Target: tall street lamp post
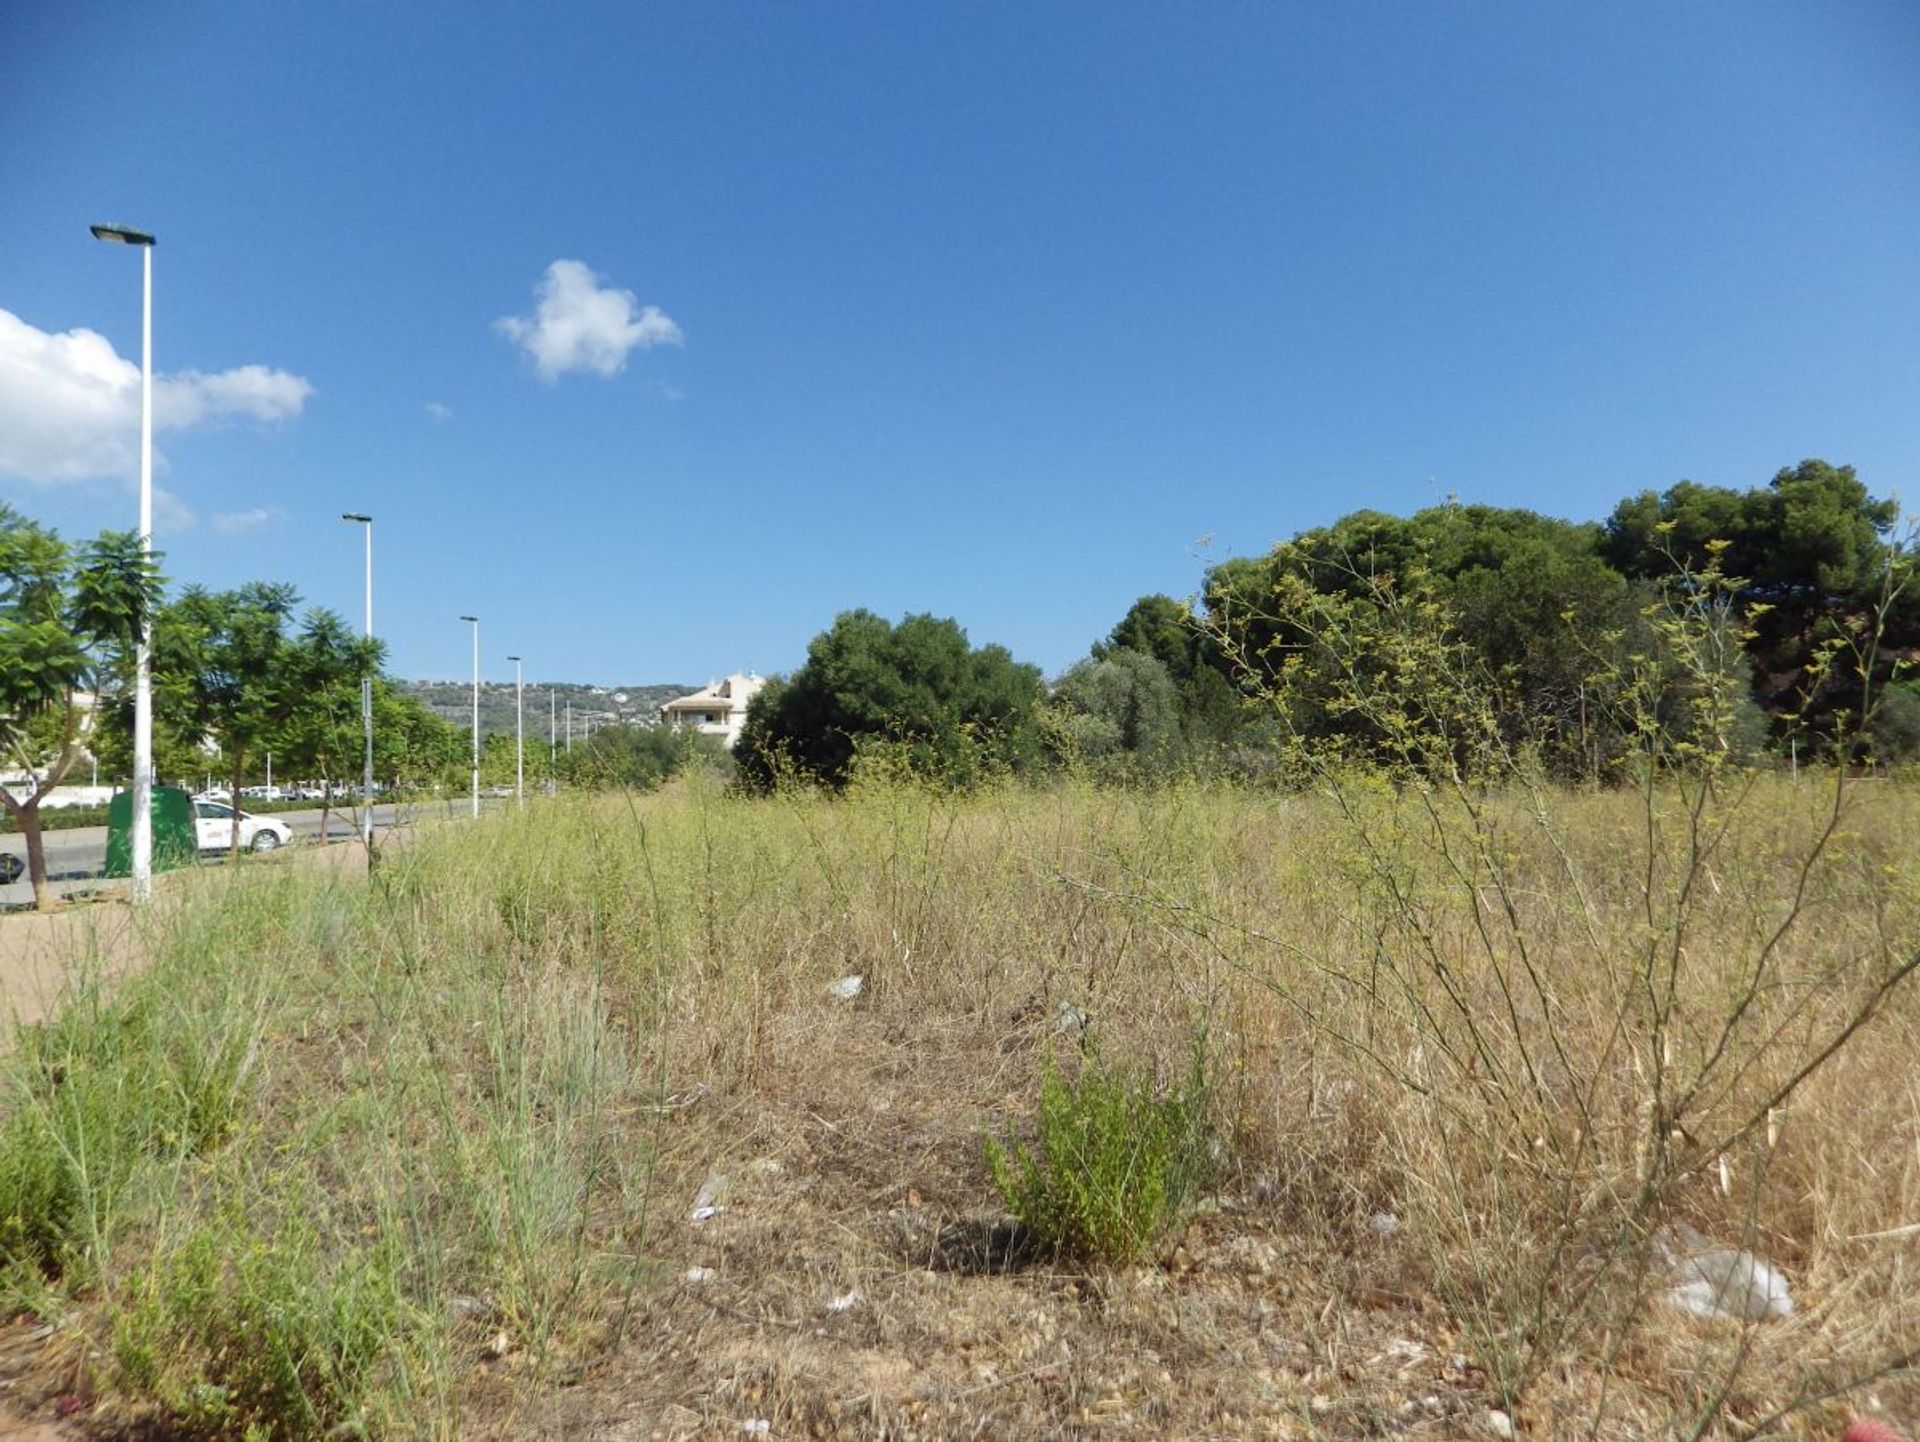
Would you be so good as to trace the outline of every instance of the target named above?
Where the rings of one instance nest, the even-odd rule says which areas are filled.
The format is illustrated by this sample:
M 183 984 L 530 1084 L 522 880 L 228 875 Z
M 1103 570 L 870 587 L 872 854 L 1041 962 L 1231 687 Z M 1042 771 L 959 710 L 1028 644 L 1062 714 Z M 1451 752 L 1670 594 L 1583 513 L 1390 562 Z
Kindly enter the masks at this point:
M 506 658 L 516 665 L 516 805 L 524 807 L 524 719 L 522 657 L 515 655 Z
M 472 753 L 471 786 L 472 815 L 476 820 L 480 814 L 479 668 L 479 617 L 470 615 L 463 615 L 458 619 L 471 624 L 473 653 L 472 672 Z
M 363 763 L 363 786 L 364 806 L 363 839 L 370 853 L 373 847 L 374 820 L 373 815 L 373 728 L 372 679 L 370 673 L 362 682 L 362 709 L 364 752 Z M 343 513 L 343 521 L 362 524 L 365 536 L 365 637 L 370 643 L 373 637 L 372 516 L 361 513 Z
M 136 651 L 136 681 L 132 813 L 130 819 L 130 865 L 134 901 L 146 902 L 152 892 L 152 709 L 151 664 L 152 620 L 144 608 Z M 152 561 L 152 252 L 155 236 L 126 226 L 101 224 L 89 227 L 98 240 L 140 247 L 143 258 L 141 459 L 139 502 L 139 538 L 143 561 Z

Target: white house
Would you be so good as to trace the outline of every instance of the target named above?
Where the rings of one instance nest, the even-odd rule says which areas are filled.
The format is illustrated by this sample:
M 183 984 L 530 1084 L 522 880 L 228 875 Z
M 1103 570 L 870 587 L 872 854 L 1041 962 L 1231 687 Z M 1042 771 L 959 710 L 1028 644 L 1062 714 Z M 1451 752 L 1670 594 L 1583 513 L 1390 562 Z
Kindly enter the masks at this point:
M 697 692 L 668 701 L 659 708 L 663 724 L 691 727 L 701 734 L 717 737 L 729 748 L 737 741 L 743 728 L 750 699 L 766 684 L 765 678 L 750 672 L 733 674 Z

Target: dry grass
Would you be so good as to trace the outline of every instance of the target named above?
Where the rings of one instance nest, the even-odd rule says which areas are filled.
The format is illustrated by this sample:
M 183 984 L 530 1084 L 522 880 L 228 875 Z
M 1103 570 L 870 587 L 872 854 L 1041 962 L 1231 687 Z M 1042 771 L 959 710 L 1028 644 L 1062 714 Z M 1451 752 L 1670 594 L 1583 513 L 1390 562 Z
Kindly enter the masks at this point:
M 383 1434 L 609 1438 L 783 1436 L 1473 1436 L 1499 1407 L 1532 1437 L 1826 1436 L 1871 1394 L 1909 1427 L 1920 1421 L 1920 1384 L 1889 1366 L 1920 1334 L 1919 1001 L 1899 988 L 1767 1120 L 1765 1103 L 1920 945 L 1920 795 L 1886 784 L 1855 788 L 1833 837 L 1798 881 L 1832 800 L 1831 782 L 1769 779 L 1712 803 L 1717 838 L 1703 854 L 1680 793 L 1506 794 L 1457 806 L 1361 781 L 1335 799 L 1215 789 L 1010 791 L 955 800 L 904 787 L 738 801 L 696 783 L 658 797 L 557 804 L 421 840 L 374 884 L 250 871 L 208 885 L 149 978 L 185 1026 L 255 1029 L 233 1126 L 204 1148 L 173 1152 L 101 1221 L 105 1245 L 46 1286 L 14 1274 L 19 1301 L 56 1322 L 61 1373 L 38 1372 L 40 1392 L 81 1395 L 98 1431 L 181 1413 L 197 1343 L 175 1314 L 191 1239 L 232 1245 L 198 1283 L 211 1311 L 238 1307 L 238 1256 L 260 1256 L 261 1286 L 354 1297 L 381 1336 L 357 1380 L 308 1417 L 289 1405 L 267 1436 L 353 1425 Z M 1087 1045 L 1179 1079 L 1198 1035 L 1210 1046 L 1222 1159 L 1217 1193 L 1149 1265 L 1085 1272 L 1033 1256 L 999 1211 L 981 1141 L 1030 1124 L 1046 1056 L 1073 1067 Z M 1677 1219 L 1783 1265 L 1800 1310 L 1761 1325 L 1692 1321 L 1657 1303 L 1646 1262 L 1654 1230 Z M 1643 1000 L 1649 968 L 1676 957 L 1670 1001 Z M 724 1210 L 695 1224 L 695 1194 L 717 1174 Z M 1664 1142 L 1648 1119 L 1700 1082 Z M 828 984 L 857 973 L 863 994 L 839 1001 Z M 129 1367 L 129 1328 L 156 1366 Z

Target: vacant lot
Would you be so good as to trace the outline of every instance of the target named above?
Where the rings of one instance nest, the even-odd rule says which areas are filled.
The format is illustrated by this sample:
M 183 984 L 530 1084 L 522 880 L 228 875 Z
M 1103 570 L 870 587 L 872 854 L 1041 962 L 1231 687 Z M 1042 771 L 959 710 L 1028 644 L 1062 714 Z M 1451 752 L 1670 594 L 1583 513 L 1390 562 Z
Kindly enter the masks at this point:
M 79 1435 L 604 1437 L 881 1436 L 1833 1436 L 1849 1410 L 1920 1420 L 1910 1347 L 1920 1334 L 1920 1002 L 1902 980 L 1920 942 L 1920 795 L 1814 777 L 1592 793 L 1419 793 L 1365 781 L 1302 797 L 1220 789 L 1008 791 L 952 800 L 905 787 L 743 801 L 695 783 L 661 796 L 561 802 L 419 839 L 374 879 L 261 867 L 192 877 L 150 943 L 151 965 L 110 991 L 78 976 L 64 1011 L 14 1046 L 0 1146 L 0 1237 L 16 1331 L 5 1352 L 23 1405 Z M 1047 1246 L 1011 1217 L 986 1165 L 985 1138 L 1033 1139 L 1041 1100 L 1107 1077 L 1149 1098 L 1201 1080 L 1205 1128 L 1189 1139 L 1196 1189 L 1133 1263 Z M 1784 1271 L 1794 1310 L 1755 1322 L 1691 1316 L 1668 1302 L 1677 1252 L 1715 1248 L 1756 1252 Z M 1070 1191 L 1076 1162 L 1060 1151 L 1042 1174 Z

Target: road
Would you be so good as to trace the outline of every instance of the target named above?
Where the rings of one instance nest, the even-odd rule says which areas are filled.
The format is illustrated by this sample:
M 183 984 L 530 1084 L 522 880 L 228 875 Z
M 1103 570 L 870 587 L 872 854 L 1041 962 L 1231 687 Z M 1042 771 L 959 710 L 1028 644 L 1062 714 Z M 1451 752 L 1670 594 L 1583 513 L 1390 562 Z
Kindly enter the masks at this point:
M 105 862 L 107 827 L 97 826 L 43 832 L 50 879 L 61 893 L 88 889 L 99 881 Z M 466 814 L 464 805 L 457 806 L 381 805 L 374 808 L 374 827 L 383 830 L 430 815 Z M 320 837 L 322 811 L 316 808 L 310 810 L 272 813 L 293 828 L 296 844 L 316 842 Z M 355 814 L 336 809 L 327 814 L 327 842 L 350 840 L 358 834 Z M 0 909 L 32 904 L 31 888 L 24 877 L 12 885 L 0 885 Z M 0 835 L 0 851 L 25 856 L 24 838 L 17 834 Z M 224 859 L 225 852 L 207 856 L 211 860 Z

